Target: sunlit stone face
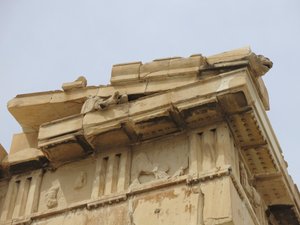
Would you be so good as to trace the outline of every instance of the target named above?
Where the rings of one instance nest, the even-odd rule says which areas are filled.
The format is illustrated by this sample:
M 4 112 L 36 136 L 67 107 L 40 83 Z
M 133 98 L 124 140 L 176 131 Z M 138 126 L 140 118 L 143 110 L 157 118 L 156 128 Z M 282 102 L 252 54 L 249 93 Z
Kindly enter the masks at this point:
M 195 55 L 185 58 L 180 57 L 159 59 L 149 63 L 136 62 L 114 65 L 112 69 L 111 85 L 105 86 L 87 86 L 87 80 L 82 76 L 72 82 L 63 83 L 61 91 L 28 94 L 17 96 L 8 103 L 9 110 L 23 128 L 23 133 L 14 135 L 11 149 L 8 155 L 0 144 L 0 224 L 65 224 L 142 225 L 163 224 L 167 225 L 198 224 L 245 224 L 249 225 L 282 224 L 297 225 L 299 196 L 286 170 L 286 165 L 265 111 L 269 109 L 268 94 L 261 77 L 272 67 L 272 62 L 264 56 L 254 54 L 249 48 L 243 48 L 207 57 Z

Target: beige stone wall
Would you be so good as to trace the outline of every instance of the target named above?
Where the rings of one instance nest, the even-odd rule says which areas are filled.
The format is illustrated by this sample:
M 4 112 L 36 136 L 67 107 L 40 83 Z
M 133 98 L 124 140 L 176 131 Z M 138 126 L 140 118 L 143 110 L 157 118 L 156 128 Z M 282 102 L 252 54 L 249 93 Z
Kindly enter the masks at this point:
M 43 176 L 38 207 L 38 211 L 41 212 L 56 208 L 65 208 L 72 204 L 84 201 L 90 199 L 92 191 L 93 186 L 93 182 L 95 178 L 96 162 L 95 158 L 89 158 L 74 163 L 68 164 L 62 166 L 58 169 L 54 171 L 46 171 Z M 54 190 L 56 193 L 56 198 L 52 204 L 49 197 L 50 190 Z
M 7 181 L 4 181 L 0 182 L 0 212 L 2 212 L 2 210 L 4 203 L 7 190 L 8 186 L 8 182 Z
M 23 133 L 14 135 L 9 155 L 0 144 L 0 225 L 17 224 L 36 224 L 43 225 L 56 224 L 140 225 L 164 224 L 216 225 L 276 225 L 281 224 L 300 225 L 300 203 L 299 192 L 287 172 L 287 166 L 265 111 L 269 109 L 268 94 L 261 77 L 272 67 L 272 62 L 263 56 L 254 54 L 248 47 L 208 57 L 194 55 L 187 58 L 177 58 L 158 59 L 148 63 L 135 62 L 115 65 L 112 71 L 111 85 L 95 87 L 87 86 L 86 78 L 80 77 L 73 82 L 64 83 L 61 91 L 56 91 L 19 95 L 8 103 L 8 109 L 23 128 Z
M 248 185 L 252 192 L 253 187 L 248 184 L 248 177 L 244 183 L 240 182 L 239 151 L 235 146 L 230 130 L 225 122 L 214 125 L 205 127 L 180 134 L 169 136 L 127 147 L 107 149 L 102 149 L 96 154 L 85 159 L 65 164 L 54 170 L 37 170 L 27 174 L 13 176 L 9 183 L 10 187 L 5 199 L 1 217 L 1 221 L 18 220 L 23 221 L 30 217 L 34 224 L 161 224 L 256 224 L 253 220 L 261 220 L 258 212 L 253 206 L 248 199 L 246 192 Z M 7 189 L 1 188 L 2 193 Z

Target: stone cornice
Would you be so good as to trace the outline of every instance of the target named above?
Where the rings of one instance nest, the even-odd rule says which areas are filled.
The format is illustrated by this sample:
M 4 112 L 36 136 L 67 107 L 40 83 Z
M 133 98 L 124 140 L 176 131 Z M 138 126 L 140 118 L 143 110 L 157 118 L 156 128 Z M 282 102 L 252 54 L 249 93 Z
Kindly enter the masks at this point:
M 280 146 L 266 114 L 269 107 L 268 94 L 261 77 L 273 66 L 267 58 L 255 54 L 246 48 L 207 57 L 196 55 L 185 58 L 175 58 L 159 59 L 145 64 L 138 62 L 114 65 L 112 70 L 111 85 L 95 87 L 86 87 L 86 80 L 82 77 L 74 81 L 63 85 L 64 91 L 45 92 L 18 96 L 8 103 L 8 109 L 23 128 L 24 133 L 15 136 L 9 156 L 0 145 L 0 179 L 5 179 L 12 175 L 23 173 L 26 167 L 28 172 L 37 169 L 56 169 L 64 164 L 79 160 L 108 149 L 119 147 L 129 147 L 168 136 L 175 136 L 182 133 L 197 133 L 198 129 L 221 122 L 229 128 L 236 147 L 251 176 L 252 184 L 259 193 L 267 206 L 284 205 L 291 207 L 290 216 L 300 218 L 300 202 L 299 193 L 288 173 Z M 218 176 L 230 175 L 234 185 L 242 199 L 246 199 L 247 206 L 255 221 L 255 214 L 247 198 L 247 192 L 228 167 L 225 171 L 213 171 L 209 174 L 184 175 L 179 178 L 160 181 L 137 187 L 132 187 L 126 192 L 78 203 L 68 208 L 88 207 L 88 209 L 125 200 L 130 196 L 166 186 L 186 182 L 189 186 Z M 45 214 L 59 213 L 67 209 L 56 209 Z M 42 218 L 44 214 L 40 212 L 32 217 Z M 31 154 L 20 158 L 24 151 Z

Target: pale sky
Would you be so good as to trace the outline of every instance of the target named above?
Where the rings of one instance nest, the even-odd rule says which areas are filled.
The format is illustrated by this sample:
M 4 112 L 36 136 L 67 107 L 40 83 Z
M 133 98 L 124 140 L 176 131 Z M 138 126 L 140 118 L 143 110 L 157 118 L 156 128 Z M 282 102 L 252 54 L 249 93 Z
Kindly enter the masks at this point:
M 300 36 L 300 0 L 292 0 L 156 0 L 147 1 L 137 0 L 127 1 L 65 0 L 0 0 L 0 142 L 9 151 L 12 134 L 20 132 L 20 127 L 6 109 L 6 103 L 17 94 L 60 89 L 62 82 L 72 81 L 80 75 L 85 75 L 89 85 L 109 84 L 112 64 L 134 61 L 150 61 L 156 58 L 175 56 L 187 57 L 192 54 L 201 53 L 206 56 L 241 47 L 250 45 L 255 53 L 265 55 L 273 61 L 274 66 L 264 77 L 270 96 L 271 110 L 268 114 L 289 166 L 289 170 L 296 183 L 300 185 L 300 151 L 298 141 L 300 137 L 300 121 L 298 116 L 300 109 Z

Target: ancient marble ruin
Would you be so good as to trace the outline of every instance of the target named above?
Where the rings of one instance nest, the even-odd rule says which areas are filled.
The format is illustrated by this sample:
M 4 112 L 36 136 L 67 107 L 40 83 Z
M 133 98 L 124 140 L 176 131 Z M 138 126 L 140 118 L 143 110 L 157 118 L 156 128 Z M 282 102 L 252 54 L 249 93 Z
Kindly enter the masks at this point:
M 0 224 L 65 225 L 217 225 L 299 225 L 300 213 L 299 191 L 287 172 L 287 164 L 266 113 L 269 108 L 269 98 L 262 77 L 272 66 L 272 62 L 264 56 L 255 54 L 248 47 L 206 57 L 199 54 L 184 58 L 179 57 L 158 59 L 148 63 L 136 62 L 113 65 L 110 85 L 87 86 L 87 80 L 82 76 L 73 82 L 64 83 L 61 90 L 18 95 L 8 102 L 8 109 L 21 126 L 23 132 L 14 135 L 9 153 L 0 144 Z

